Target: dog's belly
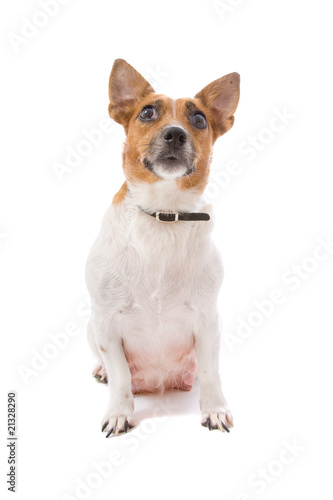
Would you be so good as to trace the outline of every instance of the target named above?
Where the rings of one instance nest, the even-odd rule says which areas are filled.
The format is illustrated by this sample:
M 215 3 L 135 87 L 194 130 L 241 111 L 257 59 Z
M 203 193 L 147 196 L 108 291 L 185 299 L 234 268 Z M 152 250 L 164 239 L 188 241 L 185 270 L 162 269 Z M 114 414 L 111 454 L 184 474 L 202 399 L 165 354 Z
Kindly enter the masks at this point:
M 133 394 L 152 392 L 163 392 L 169 389 L 191 390 L 194 381 L 196 369 L 196 361 L 193 347 L 186 345 L 171 347 L 167 350 L 162 350 L 156 355 L 149 350 L 135 350 L 124 342 L 124 349 L 131 373 L 132 377 L 132 390 Z
M 194 310 L 186 303 L 180 304 L 175 296 L 172 300 L 163 300 L 155 295 L 148 300 L 134 303 L 132 307 L 128 308 L 126 313 L 122 312 L 118 322 L 123 342 L 124 351 L 129 365 L 132 377 L 132 393 L 157 392 L 162 392 L 169 389 L 175 389 L 190 390 L 194 382 L 196 367 L 193 330 L 195 318 Z

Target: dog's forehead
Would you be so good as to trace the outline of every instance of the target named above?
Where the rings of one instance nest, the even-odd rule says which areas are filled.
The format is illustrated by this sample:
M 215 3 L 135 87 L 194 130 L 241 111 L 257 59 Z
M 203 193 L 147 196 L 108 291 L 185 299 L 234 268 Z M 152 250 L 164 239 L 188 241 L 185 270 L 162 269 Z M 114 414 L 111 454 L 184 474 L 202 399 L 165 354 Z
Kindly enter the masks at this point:
M 177 118 L 182 115 L 187 114 L 192 110 L 197 110 L 199 109 L 194 99 L 188 98 L 180 98 L 174 99 L 168 96 L 161 94 L 149 94 L 141 103 L 141 108 L 145 106 L 152 105 L 161 113 Z

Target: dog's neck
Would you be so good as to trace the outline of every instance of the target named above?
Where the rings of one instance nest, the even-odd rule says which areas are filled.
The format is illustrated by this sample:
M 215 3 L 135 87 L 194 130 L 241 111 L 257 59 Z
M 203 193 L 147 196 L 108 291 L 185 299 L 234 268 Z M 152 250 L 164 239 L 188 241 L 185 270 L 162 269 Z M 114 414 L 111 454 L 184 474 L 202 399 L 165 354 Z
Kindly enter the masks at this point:
M 134 183 L 127 182 L 130 197 L 134 204 L 141 208 L 149 213 L 160 211 L 173 212 L 192 212 L 199 211 L 204 204 L 201 194 L 197 190 L 193 189 L 180 190 L 176 180 L 161 180 L 153 183 L 141 182 L 137 181 Z

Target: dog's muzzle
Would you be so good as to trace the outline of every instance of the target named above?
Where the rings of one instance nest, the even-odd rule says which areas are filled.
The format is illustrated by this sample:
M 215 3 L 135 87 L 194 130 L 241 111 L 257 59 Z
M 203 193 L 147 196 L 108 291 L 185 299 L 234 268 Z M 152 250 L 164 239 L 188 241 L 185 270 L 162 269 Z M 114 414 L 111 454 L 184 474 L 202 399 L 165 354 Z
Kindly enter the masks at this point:
M 193 173 L 195 170 L 194 160 L 195 162 L 195 148 L 190 136 L 184 128 L 177 126 L 167 126 L 162 131 L 160 135 L 153 139 L 149 145 L 148 152 L 143 162 L 146 168 L 153 172 L 160 177 L 173 178 L 181 177 Z

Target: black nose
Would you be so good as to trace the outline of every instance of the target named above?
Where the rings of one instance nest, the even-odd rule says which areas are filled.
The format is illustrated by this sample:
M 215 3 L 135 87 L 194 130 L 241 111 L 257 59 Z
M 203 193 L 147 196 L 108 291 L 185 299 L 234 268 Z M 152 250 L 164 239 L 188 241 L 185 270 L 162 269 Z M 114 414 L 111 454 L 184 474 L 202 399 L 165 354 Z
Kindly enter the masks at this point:
M 173 126 L 169 127 L 167 127 L 163 130 L 162 135 L 162 139 L 170 145 L 177 149 L 184 145 L 186 143 L 187 139 L 187 134 L 185 130 L 179 127 Z

